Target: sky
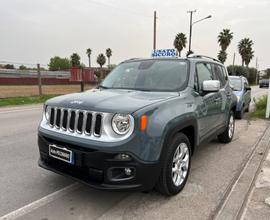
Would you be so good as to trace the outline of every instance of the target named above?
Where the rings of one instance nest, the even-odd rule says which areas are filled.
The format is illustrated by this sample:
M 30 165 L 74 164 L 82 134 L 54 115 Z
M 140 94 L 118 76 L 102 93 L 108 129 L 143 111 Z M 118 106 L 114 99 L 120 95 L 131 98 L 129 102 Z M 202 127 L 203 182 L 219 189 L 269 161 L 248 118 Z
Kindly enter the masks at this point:
M 87 48 L 92 48 L 92 65 L 97 67 L 96 58 L 99 53 L 105 53 L 106 48 L 111 48 L 113 52 L 111 63 L 116 64 L 127 59 L 137 57 L 150 57 L 153 45 L 153 11 L 157 10 L 157 49 L 173 48 L 173 41 L 176 34 L 183 31 L 188 39 L 189 29 L 189 17 L 188 10 L 197 10 L 193 17 L 195 21 L 212 14 L 212 18 L 199 22 L 193 26 L 192 49 L 195 53 L 216 57 L 220 48 L 217 42 L 217 36 L 222 29 L 229 28 L 233 33 L 234 37 L 231 44 L 227 50 L 228 56 L 226 65 L 232 64 L 234 52 L 236 55 L 236 64 L 241 64 L 241 59 L 236 46 L 240 40 L 247 37 L 253 40 L 254 44 L 255 58 L 251 61 L 250 66 L 256 67 L 256 58 L 258 58 L 259 69 L 270 68 L 270 42 L 270 0 L 137 0 L 0 0 L 0 61 L 8 61 L 17 63 L 32 64 L 40 63 L 45 66 L 53 56 L 68 57 L 75 52 L 81 56 L 81 61 L 87 65 L 88 61 L 86 53 Z M 183 54 L 187 53 L 185 48 Z

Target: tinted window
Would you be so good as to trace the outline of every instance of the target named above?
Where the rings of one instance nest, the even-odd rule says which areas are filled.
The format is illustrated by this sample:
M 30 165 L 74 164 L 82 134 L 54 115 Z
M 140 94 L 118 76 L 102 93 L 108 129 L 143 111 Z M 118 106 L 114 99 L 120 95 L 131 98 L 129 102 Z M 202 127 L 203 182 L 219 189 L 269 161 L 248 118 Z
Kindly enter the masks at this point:
M 172 60 L 146 60 L 142 61 L 136 61 L 128 62 L 121 64 L 112 71 L 106 78 L 103 82 L 101 86 L 109 88 L 122 89 L 149 90 L 152 91 L 175 91 L 181 89 L 185 86 L 187 79 L 187 70 L 188 66 L 186 61 Z
M 225 75 L 224 74 L 221 66 L 217 65 L 214 64 L 213 67 L 214 72 L 216 77 L 216 79 L 220 81 L 221 87 L 224 87 L 226 83 Z
M 208 80 L 213 80 L 212 70 L 211 69 L 211 65 L 208 63 L 198 63 L 196 66 L 197 76 L 197 80 L 199 85 L 199 89 L 201 90 L 203 81 Z

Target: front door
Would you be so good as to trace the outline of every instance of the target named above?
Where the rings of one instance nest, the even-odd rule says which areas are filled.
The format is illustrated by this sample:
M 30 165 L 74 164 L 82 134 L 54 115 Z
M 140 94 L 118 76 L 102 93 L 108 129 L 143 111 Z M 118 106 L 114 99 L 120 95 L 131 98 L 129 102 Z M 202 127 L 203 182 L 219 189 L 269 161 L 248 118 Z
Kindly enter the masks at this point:
M 220 93 L 218 92 L 214 92 L 204 93 L 202 90 L 202 85 L 203 81 L 208 80 L 213 80 L 215 79 L 212 71 L 212 67 L 210 63 L 205 62 L 201 62 L 196 64 L 196 79 L 195 86 L 197 83 L 197 88 L 195 88 L 195 90 L 197 89 L 199 95 L 195 98 L 198 105 L 198 110 L 197 108 L 198 116 L 199 130 L 202 139 L 208 136 L 209 136 L 215 132 L 219 123 L 220 111 L 222 103 L 222 98 Z

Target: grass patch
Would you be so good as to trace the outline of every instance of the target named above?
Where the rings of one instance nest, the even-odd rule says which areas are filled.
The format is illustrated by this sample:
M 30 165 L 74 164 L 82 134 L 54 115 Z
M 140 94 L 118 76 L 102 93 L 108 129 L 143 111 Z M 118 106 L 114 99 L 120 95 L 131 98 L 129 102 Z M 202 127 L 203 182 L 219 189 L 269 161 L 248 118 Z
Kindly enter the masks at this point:
M 13 105 L 17 105 L 34 104 L 43 103 L 47 100 L 56 96 L 58 95 L 42 95 L 44 96 L 39 96 L 23 97 L 5 98 L 0 98 L 0 107 Z
M 251 117 L 254 118 L 265 118 L 266 111 L 267 101 L 267 95 L 265 95 L 263 96 L 257 100 L 255 102 L 255 111 L 251 113 Z

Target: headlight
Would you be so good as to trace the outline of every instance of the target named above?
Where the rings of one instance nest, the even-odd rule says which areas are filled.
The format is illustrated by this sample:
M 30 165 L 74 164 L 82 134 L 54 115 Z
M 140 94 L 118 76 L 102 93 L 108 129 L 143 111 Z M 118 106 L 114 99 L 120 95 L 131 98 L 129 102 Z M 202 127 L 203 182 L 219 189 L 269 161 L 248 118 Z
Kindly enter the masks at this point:
M 48 122 L 50 115 L 50 107 L 49 106 L 45 106 L 44 109 L 45 120 L 46 119 Z
M 131 119 L 133 119 L 131 115 L 119 114 L 115 114 L 112 119 L 112 127 L 115 133 L 119 134 L 120 135 L 124 135 L 128 133 L 133 125 L 132 126 L 133 120 Z

